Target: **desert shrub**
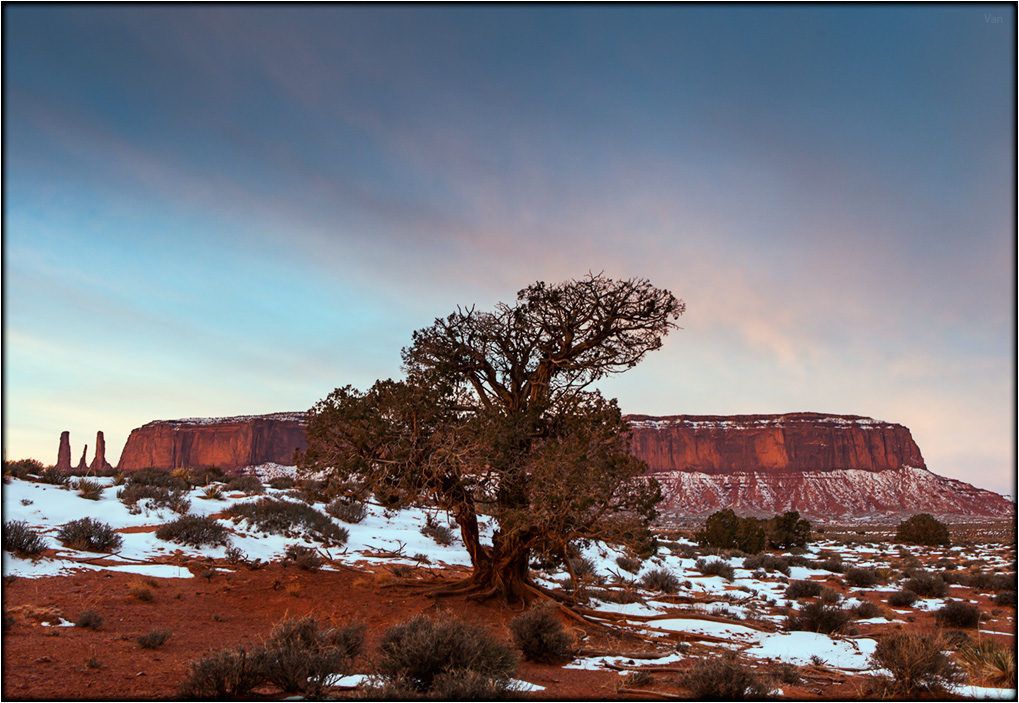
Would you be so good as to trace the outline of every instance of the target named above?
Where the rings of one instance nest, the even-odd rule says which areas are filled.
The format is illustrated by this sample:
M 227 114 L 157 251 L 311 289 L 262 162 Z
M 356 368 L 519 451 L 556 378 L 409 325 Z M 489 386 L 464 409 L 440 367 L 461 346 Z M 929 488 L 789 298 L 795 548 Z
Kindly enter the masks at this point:
M 910 607 L 917 601 L 918 597 L 916 593 L 908 589 L 904 589 L 890 594 L 887 600 L 889 606 L 896 607 Z
M 537 662 L 554 663 L 572 659 L 574 650 L 571 638 L 563 626 L 557 614 L 557 608 L 553 605 L 533 608 L 512 620 L 510 626 L 515 644 L 523 653 L 525 659 Z
M 364 520 L 367 516 L 368 512 L 364 504 L 358 501 L 340 497 L 338 497 L 327 505 L 325 509 L 327 513 L 344 522 L 351 524 L 357 524 Z
M 895 538 L 899 542 L 906 544 L 927 545 L 934 546 L 938 545 L 949 546 L 951 542 L 949 531 L 946 525 L 927 513 L 922 513 L 913 516 L 898 525 Z
M 777 571 L 788 576 L 790 572 L 790 561 L 785 558 L 767 554 L 761 554 L 745 557 L 743 564 L 743 568 L 751 570 L 762 569 L 766 571 Z
M 379 645 L 377 664 L 379 673 L 389 679 L 404 680 L 417 691 L 423 692 L 431 690 L 437 676 L 469 671 L 497 682 L 506 681 L 516 670 L 519 659 L 512 649 L 491 636 L 483 627 L 455 617 L 432 619 L 425 616 L 417 616 L 408 621 L 389 628 L 384 634 Z
M 91 610 L 84 610 L 79 616 L 75 622 L 75 626 L 86 629 L 98 630 L 103 624 L 104 618 Z
M 172 489 L 165 486 L 143 483 L 136 483 L 130 482 L 117 493 L 117 498 L 127 505 L 134 505 L 145 499 L 150 508 L 156 509 L 166 507 L 177 512 L 181 512 L 180 507 L 184 504 L 190 504 L 185 497 L 186 489 Z M 183 512 L 187 511 L 186 507 Z
M 1017 679 L 1016 672 L 1015 650 L 1009 647 L 1002 646 L 992 639 L 984 639 L 968 643 L 961 647 L 958 653 L 970 675 L 971 679 L 996 687 L 1016 688 Z
M 171 491 L 180 492 L 189 490 L 189 486 L 188 482 L 174 475 L 171 470 L 149 467 L 136 470 L 129 474 L 128 485 L 145 485 L 165 488 Z
M 962 601 L 952 601 L 947 602 L 935 612 L 937 623 L 943 627 L 958 628 L 976 628 L 980 621 L 980 609 L 975 605 Z
M 903 588 L 913 592 L 922 597 L 942 597 L 947 594 L 948 588 L 941 576 L 933 573 L 923 571 L 913 572 L 913 576 L 903 583 Z
M 230 478 L 227 482 L 225 488 L 228 491 L 233 491 L 248 494 L 261 494 L 265 492 L 264 486 L 256 476 L 250 475 L 238 475 Z
M 140 582 L 131 582 L 128 586 L 128 595 L 144 602 L 150 602 L 154 600 L 154 596 L 150 587 L 144 583 Z
M 594 562 L 585 557 L 580 556 L 569 559 L 569 564 L 574 576 L 579 579 L 600 580 L 596 570 Z
M 41 462 L 35 459 L 19 459 L 21 460 L 3 461 L 3 473 L 21 479 L 26 479 L 30 476 L 38 476 L 44 471 L 45 467 Z
M 978 572 L 972 575 L 967 585 L 979 590 L 988 591 L 998 591 L 1011 589 L 1015 589 L 1016 579 L 1014 575 L 1000 574 L 995 574 L 983 572 Z
M 45 542 L 41 535 L 29 527 L 27 523 L 22 521 L 3 522 L 3 550 L 12 552 L 23 557 L 30 557 L 41 553 L 46 549 Z
M 874 603 L 869 601 L 864 601 L 852 607 L 852 611 L 859 619 L 870 619 L 880 617 L 882 616 L 883 612 L 881 607 Z
M 841 632 L 847 628 L 850 618 L 849 614 L 838 607 L 819 602 L 811 602 L 800 609 L 789 614 L 787 620 L 787 628 L 792 631 L 804 631 L 831 634 Z
M 820 582 L 801 580 L 797 580 L 791 582 L 787 587 L 784 596 L 788 599 L 797 599 L 809 597 L 819 597 L 824 587 Z
M 652 570 L 644 574 L 640 581 L 641 586 L 649 590 L 658 591 L 664 593 L 674 593 L 678 590 L 679 584 L 679 579 L 670 571 L 663 568 Z
M 68 474 L 54 466 L 47 466 L 38 473 L 39 482 L 55 485 L 64 485 L 68 484 L 70 478 Z
M 296 484 L 296 479 L 289 476 L 278 476 L 269 480 L 269 486 L 274 489 L 281 490 L 285 490 L 293 488 Z
M 770 692 L 770 687 L 764 678 L 759 675 L 734 652 L 725 652 L 718 656 L 699 659 L 689 671 L 681 675 L 680 683 L 691 691 L 693 699 L 710 700 L 741 700 L 766 698 Z
M 138 637 L 137 641 L 142 648 L 149 649 L 156 649 L 162 646 L 171 635 L 170 631 L 166 630 L 154 630 Z
M 700 545 L 722 549 L 739 549 L 744 552 L 752 554 L 760 552 L 764 549 L 766 538 L 765 530 L 760 521 L 753 517 L 739 518 L 730 508 L 712 514 L 707 518 L 703 529 L 695 533 L 695 539 Z
M 842 596 L 838 591 L 826 586 L 823 586 L 819 594 L 819 598 L 822 603 L 833 604 L 840 602 Z
M 205 486 L 212 482 L 225 482 L 227 478 L 226 472 L 221 468 L 217 466 L 211 466 L 207 467 L 197 468 L 191 469 L 189 483 L 194 486 Z
M 78 492 L 79 496 L 86 499 L 93 500 L 98 500 L 105 489 L 105 486 L 97 481 L 85 478 L 81 478 L 75 482 L 74 487 Z
M 320 568 L 323 562 L 315 550 L 309 547 L 298 545 L 288 545 L 285 552 L 287 559 L 291 560 L 297 567 L 303 570 L 315 572 Z
M 181 683 L 178 692 L 182 699 L 214 699 L 244 696 L 266 681 L 265 674 L 264 652 L 260 649 L 250 653 L 242 648 L 215 653 L 189 663 L 187 678 Z
M 56 536 L 59 541 L 69 548 L 85 551 L 100 552 L 109 552 L 119 548 L 124 540 L 107 524 L 86 517 L 67 523 L 61 527 Z
M 734 570 L 732 566 L 726 562 L 718 559 L 707 560 L 703 558 L 698 558 L 695 563 L 696 568 L 704 575 L 714 575 L 719 576 L 729 581 L 734 580 Z
M 430 514 L 426 518 L 426 525 L 421 528 L 420 532 L 425 535 L 431 537 L 438 545 L 447 546 L 452 544 L 455 538 L 453 532 L 448 526 L 437 523 Z
M 306 695 L 318 694 L 330 676 L 347 672 L 353 658 L 359 654 L 363 646 L 364 628 L 356 625 L 337 630 L 326 628 L 313 618 L 307 617 L 283 621 L 274 627 L 262 651 L 265 679 L 288 693 L 300 692 Z
M 914 696 L 925 693 L 938 694 L 945 692 L 948 685 L 961 680 L 961 672 L 944 652 L 945 642 L 939 637 L 919 632 L 891 633 L 879 639 L 871 660 L 874 665 L 891 673 L 891 678 L 882 677 L 882 693 L 892 696 Z
M 167 541 L 171 541 L 196 547 L 211 545 L 227 544 L 229 540 L 227 529 L 215 519 L 208 516 L 183 515 L 172 522 L 160 526 L 155 533 L 157 538 Z
M 1017 607 L 1017 594 L 1016 590 L 1005 590 L 997 593 L 991 600 L 997 605 Z
M 867 568 L 854 567 L 845 571 L 843 578 L 848 585 L 856 587 L 870 587 L 880 583 L 880 576 L 876 570 Z
M 209 484 L 202 493 L 201 498 L 208 500 L 223 500 L 224 498 L 222 487 L 217 484 Z
M 625 556 L 619 556 L 615 561 L 618 566 L 625 571 L 635 574 L 639 573 L 642 563 L 640 560 Z
M 786 549 L 792 547 L 803 547 L 810 541 L 811 533 L 811 523 L 805 519 L 802 519 L 797 511 L 790 511 L 769 519 L 765 522 L 766 541 L 769 548 L 778 549 Z
M 845 569 L 842 557 L 836 554 L 830 554 L 825 556 L 825 558 L 816 562 L 816 567 L 834 573 L 843 573 Z
M 338 526 L 322 513 L 305 504 L 285 500 L 263 497 L 256 501 L 236 504 L 226 509 L 223 514 L 240 519 L 245 519 L 260 531 L 288 536 L 296 536 L 300 531 L 313 539 L 342 543 L 346 541 L 349 535 L 346 529 Z

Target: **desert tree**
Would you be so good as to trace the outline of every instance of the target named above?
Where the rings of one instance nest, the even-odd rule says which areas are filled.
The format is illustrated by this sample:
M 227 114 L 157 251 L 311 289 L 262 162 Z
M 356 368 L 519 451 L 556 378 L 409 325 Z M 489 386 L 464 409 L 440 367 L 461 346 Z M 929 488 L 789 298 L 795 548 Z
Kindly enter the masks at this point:
M 308 449 L 301 460 L 302 467 L 327 470 L 394 505 L 428 496 L 455 518 L 472 561 L 473 575 L 457 587 L 460 592 L 525 601 L 541 591 L 529 578 L 528 565 L 532 553 L 566 557 L 569 543 L 579 538 L 610 537 L 646 546 L 661 488 L 645 475 L 646 465 L 631 455 L 629 430 L 616 403 L 588 387 L 597 380 L 633 367 L 649 352 L 658 349 L 685 307 L 682 301 L 644 279 L 612 280 L 599 273 L 551 286 L 540 281 L 518 292 L 516 304 L 499 303 L 491 313 L 463 307 L 413 334 L 412 344 L 402 351 L 406 379 L 379 381 L 365 393 L 349 386 L 335 391 L 309 411 Z M 478 513 L 491 514 L 497 525 L 491 546 L 480 543 Z

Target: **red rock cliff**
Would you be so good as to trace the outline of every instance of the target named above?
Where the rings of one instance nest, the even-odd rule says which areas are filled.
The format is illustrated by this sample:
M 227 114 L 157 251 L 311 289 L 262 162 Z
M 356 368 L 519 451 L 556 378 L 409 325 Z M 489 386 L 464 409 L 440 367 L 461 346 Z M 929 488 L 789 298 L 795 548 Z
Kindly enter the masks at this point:
M 869 471 L 881 471 L 906 467 L 926 469 L 921 453 L 906 427 L 858 416 L 832 415 L 813 413 L 794 413 L 778 415 L 695 416 L 691 415 L 656 417 L 641 415 L 627 416 L 633 431 L 634 453 L 647 462 L 653 473 L 668 471 L 692 471 L 711 475 L 744 472 L 775 474 L 859 469 Z
M 228 470 L 271 462 L 290 465 L 295 450 L 304 450 L 307 446 L 304 424 L 304 413 L 279 413 L 268 415 L 221 418 L 206 418 L 150 422 L 132 431 L 123 450 L 118 467 L 121 471 L 150 467 L 164 468 L 216 466 Z

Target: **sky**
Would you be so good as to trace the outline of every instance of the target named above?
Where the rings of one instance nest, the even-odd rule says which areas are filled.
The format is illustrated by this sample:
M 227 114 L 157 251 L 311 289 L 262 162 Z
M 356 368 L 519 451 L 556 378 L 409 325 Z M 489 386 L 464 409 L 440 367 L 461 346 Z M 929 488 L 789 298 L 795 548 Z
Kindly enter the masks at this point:
M 1016 217 L 1016 13 L 1014 4 L 460 6 L 7 4 L 3 8 L 3 455 L 55 463 L 60 431 L 70 430 L 73 462 L 101 429 L 114 462 L 131 429 L 155 420 L 305 410 L 336 387 L 400 376 L 400 352 L 415 331 L 464 304 L 489 309 L 534 281 L 560 282 L 600 271 L 613 278 L 642 277 L 684 299 L 688 309 L 661 348 L 634 369 L 599 384 L 626 412 L 657 415 L 822 412 L 863 415 L 908 426 L 931 471 L 1001 492 L 1015 491 Z

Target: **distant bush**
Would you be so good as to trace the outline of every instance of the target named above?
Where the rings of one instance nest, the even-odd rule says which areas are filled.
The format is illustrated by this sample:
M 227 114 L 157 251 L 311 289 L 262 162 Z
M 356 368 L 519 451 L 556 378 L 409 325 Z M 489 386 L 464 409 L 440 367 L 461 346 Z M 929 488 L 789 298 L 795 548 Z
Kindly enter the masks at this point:
M 186 680 L 181 683 L 178 692 L 181 699 L 216 699 L 247 696 L 253 689 L 265 683 L 265 654 L 261 648 L 249 653 L 244 647 L 215 653 L 189 663 L 189 669 Z
M 842 557 L 836 554 L 829 554 L 823 559 L 819 560 L 816 564 L 817 568 L 829 571 L 833 573 L 843 573 L 845 569 Z
M 319 570 L 323 562 L 316 551 L 312 548 L 299 545 L 289 545 L 286 549 L 286 557 L 294 563 L 300 569 L 313 572 Z
M 730 508 L 712 514 L 706 520 L 703 529 L 695 533 L 695 539 L 701 545 L 721 549 L 739 549 L 749 554 L 759 553 L 764 549 L 766 541 L 766 531 L 760 521 L 753 517 L 739 518 Z
M 351 524 L 357 524 L 363 521 L 368 514 L 368 512 L 364 504 L 358 501 L 341 497 L 338 497 L 327 505 L 325 509 L 327 513 L 344 522 Z
M 128 485 L 143 485 L 161 487 L 176 492 L 184 492 L 189 490 L 190 486 L 188 482 L 178 476 L 174 476 L 171 470 L 149 467 L 136 470 L 130 473 L 128 479 Z
M 950 534 L 946 525 L 927 513 L 922 513 L 913 516 L 899 524 L 896 531 L 896 540 L 902 543 L 909 544 L 937 546 L 938 545 L 947 546 L 951 544 Z
M 856 587 L 870 587 L 880 583 L 880 577 L 877 571 L 873 569 L 855 567 L 846 570 L 843 577 L 848 585 Z
M 40 461 L 33 459 L 20 459 L 22 460 L 6 461 L 3 462 L 3 470 L 4 474 L 12 476 L 15 478 L 26 479 L 30 476 L 39 476 L 45 467 Z
M 122 537 L 114 531 L 111 526 L 91 518 L 82 518 L 65 524 L 61 527 L 56 536 L 59 541 L 69 548 L 85 551 L 100 552 L 109 552 L 119 548 L 123 542 Z
M 935 612 L 937 623 L 943 627 L 954 628 L 975 628 L 979 625 L 981 613 L 977 606 L 965 601 L 949 601 Z
M 997 605 L 1017 607 L 1017 594 L 1016 590 L 1005 590 L 997 593 L 992 600 Z
M 256 476 L 250 475 L 238 475 L 230 478 L 227 482 L 225 488 L 228 491 L 239 492 L 249 494 L 261 494 L 265 492 L 265 488 L 261 482 Z
M 766 698 L 770 693 L 770 687 L 765 678 L 758 674 L 735 653 L 726 651 L 719 656 L 699 659 L 689 671 L 680 677 L 680 683 L 690 691 L 694 699 L 742 700 Z
M 104 618 L 91 610 L 84 610 L 79 616 L 75 622 L 76 627 L 87 629 L 98 630 L 103 625 Z
M 788 599 L 797 599 L 811 597 L 817 597 L 821 595 L 821 592 L 824 587 L 819 581 L 796 580 L 791 582 L 787 587 L 784 596 Z
M 874 603 L 869 601 L 864 601 L 852 607 L 852 611 L 859 619 L 871 619 L 881 617 L 883 613 L 881 607 Z
M 74 483 L 74 487 L 78 492 L 79 496 L 86 499 L 93 500 L 98 500 L 105 489 L 104 485 L 95 480 L 85 478 L 81 478 Z
M 212 482 L 225 482 L 227 478 L 226 472 L 218 466 L 208 466 L 210 467 L 196 468 L 192 469 L 188 483 L 197 487 L 205 486 Z
M 281 490 L 285 490 L 293 488 L 296 484 L 296 480 L 292 477 L 288 476 L 278 476 L 269 480 L 269 486 L 274 489 Z
M 918 595 L 910 590 L 905 589 L 889 594 L 887 601 L 890 607 L 910 607 L 917 601 Z
M 38 555 L 46 549 L 45 542 L 41 535 L 29 527 L 27 523 L 22 521 L 3 522 L 3 550 L 13 552 L 19 556 L 28 557 Z
M 55 485 L 64 485 L 68 484 L 70 478 L 68 474 L 54 466 L 49 466 L 42 469 L 38 475 L 40 482 Z
M 482 626 L 469 623 L 456 617 L 433 619 L 419 615 L 406 622 L 389 628 L 384 634 L 379 645 L 377 667 L 380 674 L 391 680 L 403 681 L 417 692 L 430 692 L 440 676 L 463 676 L 469 671 L 493 681 L 499 689 L 505 690 L 509 678 L 517 668 L 518 658 L 513 650 L 490 635 Z
M 625 556 L 620 556 L 616 558 L 616 564 L 625 571 L 635 574 L 639 573 L 643 563 L 640 560 Z
M 172 522 L 160 526 L 155 533 L 158 539 L 175 542 L 196 547 L 201 547 L 207 545 L 224 545 L 230 543 L 227 529 L 215 519 L 207 516 L 183 515 Z
M 778 549 L 786 549 L 792 547 L 804 547 L 811 539 L 811 522 L 801 518 L 797 511 L 790 511 L 766 520 L 765 527 L 767 544 L 769 548 Z
M 554 663 L 571 660 L 574 652 L 572 640 L 559 619 L 556 606 L 549 605 L 533 608 L 512 620 L 510 626 L 515 644 L 523 653 L 525 659 L 532 661 L 546 663 Z
M 847 628 L 850 618 L 849 614 L 838 607 L 819 602 L 813 602 L 806 605 L 801 609 L 789 614 L 787 621 L 787 628 L 792 631 L 804 631 L 831 634 L 842 632 Z
M 138 637 L 137 641 L 142 648 L 149 649 L 156 649 L 162 646 L 171 635 L 170 631 L 166 630 L 154 630 L 146 634 Z
M 904 589 L 909 590 L 922 597 L 942 597 L 947 594 L 948 588 L 941 576 L 933 573 L 922 571 L 914 573 L 912 577 L 905 581 L 903 584 Z
M 173 489 L 166 486 L 144 483 L 129 482 L 127 485 L 116 493 L 117 498 L 126 505 L 135 505 L 140 501 L 145 500 L 150 508 L 154 509 L 165 508 L 180 512 L 182 506 L 188 506 L 189 502 L 186 498 L 186 489 Z M 187 513 L 187 507 L 184 507 L 183 512 Z
M 654 569 L 644 574 L 640 581 L 641 585 L 648 590 L 657 591 L 664 593 L 674 593 L 678 590 L 679 584 L 679 579 L 671 572 L 665 569 Z
M 784 574 L 788 576 L 791 572 L 789 559 L 766 554 L 746 556 L 743 562 L 743 568 L 750 570 L 763 569 L 767 571 L 776 571 Z
M 729 581 L 734 580 L 734 570 L 732 566 L 726 562 L 718 559 L 708 560 L 702 558 L 698 558 L 695 563 L 696 568 L 704 575 L 714 575 L 719 576 Z
M 946 644 L 941 638 L 920 632 L 903 633 L 892 633 L 879 639 L 871 660 L 874 665 L 891 673 L 891 679 L 884 675 L 879 681 L 879 693 L 886 697 L 910 697 L 926 694 L 938 695 L 945 693 L 949 685 L 961 680 L 963 674 L 944 652 Z
M 223 514 L 231 517 L 247 520 L 260 531 L 288 536 L 296 536 L 298 532 L 302 532 L 311 538 L 339 543 L 345 542 L 349 535 L 348 531 L 332 522 L 329 518 L 308 505 L 291 501 L 263 497 L 254 502 L 238 503 L 226 509 Z

